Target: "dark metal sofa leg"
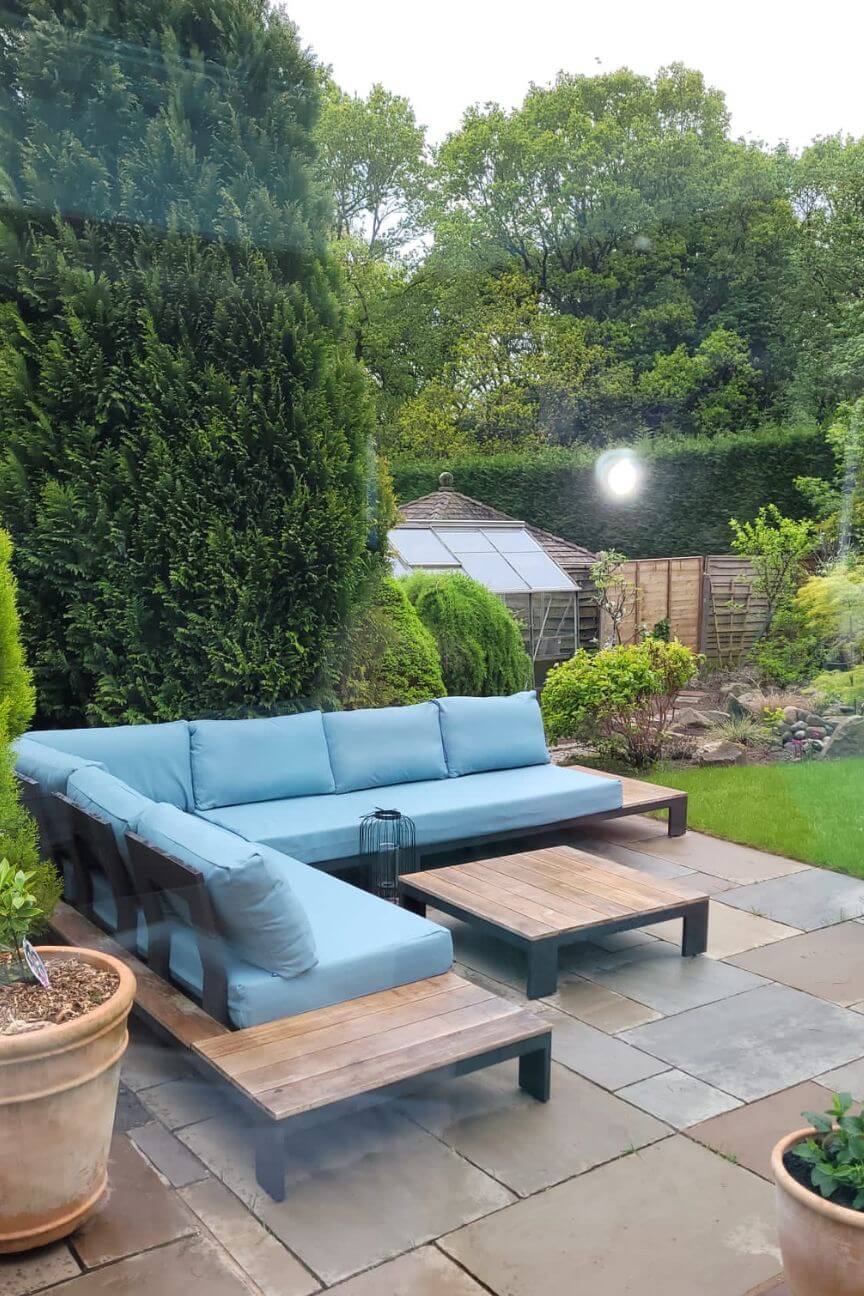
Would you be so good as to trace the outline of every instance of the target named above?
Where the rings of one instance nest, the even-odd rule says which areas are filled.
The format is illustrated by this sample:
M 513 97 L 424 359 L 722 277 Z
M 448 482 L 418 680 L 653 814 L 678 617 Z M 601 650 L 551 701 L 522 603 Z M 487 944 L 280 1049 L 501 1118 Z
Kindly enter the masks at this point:
M 532 942 L 528 947 L 527 997 L 531 999 L 549 996 L 556 992 L 558 981 L 558 947 L 554 940 Z
M 260 1187 L 275 1201 L 283 1201 L 285 1197 L 285 1135 L 281 1126 L 274 1122 L 266 1122 L 258 1126 L 256 1131 L 255 1160 L 256 1179 Z
M 546 1102 L 550 1099 L 551 1081 L 551 1032 L 543 1038 L 539 1047 L 519 1057 L 519 1087 L 539 1101 Z
M 684 835 L 687 829 L 687 797 L 674 800 L 670 803 L 668 813 L 668 837 L 678 837 Z
M 691 907 L 683 919 L 682 955 L 686 957 L 696 956 L 705 952 L 707 948 L 709 912 L 709 904 L 708 899 Z

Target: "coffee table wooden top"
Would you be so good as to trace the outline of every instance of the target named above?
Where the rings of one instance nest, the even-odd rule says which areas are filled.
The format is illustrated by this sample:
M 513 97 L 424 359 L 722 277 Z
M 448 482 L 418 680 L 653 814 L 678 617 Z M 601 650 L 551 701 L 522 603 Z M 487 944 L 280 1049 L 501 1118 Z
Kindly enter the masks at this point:
M 659 880 L 617 863 L 570 847 L 555 847 L 402 875 L 399 889 L 434 906 L 437 900 L 530 941 L 603 927 L 637 915 L 649 915 L 706 901 L 707 895 L 667 879 Z
M 446 974 L 329 1007 L 242 1030 L 196 1044 L 195 1049 L 227 1079 L 275 1119 L 279 1120 L 411 1079 L 498 1048 L 549 1034 L 549 1024 L 530 1012 L 450 972 Z

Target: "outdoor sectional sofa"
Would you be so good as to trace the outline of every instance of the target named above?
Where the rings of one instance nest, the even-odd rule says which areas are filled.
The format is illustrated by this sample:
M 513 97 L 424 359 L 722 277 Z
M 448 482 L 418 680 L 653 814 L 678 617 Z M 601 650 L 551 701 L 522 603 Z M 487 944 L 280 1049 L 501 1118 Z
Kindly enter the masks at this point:
M 397 809 L 414 819 L 421 857 L 467 845 L 560 829 L 585 818 L 623 812 L 620 780 L 550 764 L 536 696 L 526 692 L 508 698 L 449 698 L 402 708 L 332 713 L 311 712 L 266 719 L 198 721 L 29 733 L 17 743 L 17 771 L 69 811 L 69 834 L 79 849 L 65 853 L 53 818 L 56 856 L 76 867 L 69 888 L 108 932 L 125 931 L 144 959 L 161 949 L 171 979 L 216 1015 L 242 1029 L 440 975 L 450 968 L 453 959 L 450 931 L 332 875 L 358 866 L 359 819 L 378 808 Z M 97 848 L 87 826 L 99 826 L 106 836 Z

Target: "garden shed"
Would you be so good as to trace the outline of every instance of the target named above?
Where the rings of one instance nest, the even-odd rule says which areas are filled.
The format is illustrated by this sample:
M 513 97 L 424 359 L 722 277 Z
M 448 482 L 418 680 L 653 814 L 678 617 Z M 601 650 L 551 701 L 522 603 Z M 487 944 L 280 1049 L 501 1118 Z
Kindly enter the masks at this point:
M 596 556 L 583 548 L 452 489 L 447 473 L 438 491 L 399 506 L 403 520 L 390 534 L 393 569 L 398 576 L 416 570 L 461 571 L 476 579 L 501 598 L 522 623 L 527 650 L 534 661 L 536 674 L 541 680 L 551 663 L 571 657 L 578 646 L 597 639 L 597 607 L 584 593 L 591 587 L 589 569 Z

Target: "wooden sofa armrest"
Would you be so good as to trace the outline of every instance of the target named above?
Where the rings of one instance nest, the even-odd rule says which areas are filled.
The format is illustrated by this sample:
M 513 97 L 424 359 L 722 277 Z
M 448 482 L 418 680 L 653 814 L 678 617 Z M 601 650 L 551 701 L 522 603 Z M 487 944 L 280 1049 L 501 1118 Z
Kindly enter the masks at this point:
M 203 875 L 198 869 L 163 851 L 136 833 L 127 830 L 126 837 L 137 893 L 148 928 L 148 964 L 157 975 L 170 981 L 170 938 L 167 925 L 177 917 L 166 900 L 167 895 L 174 895 L 186 906 L 202 965 L 202 1007 L 205 1012 L 219 1021 L 228 1023 L 227 994 L 227 976 L 224 964 L 224 945 Z

